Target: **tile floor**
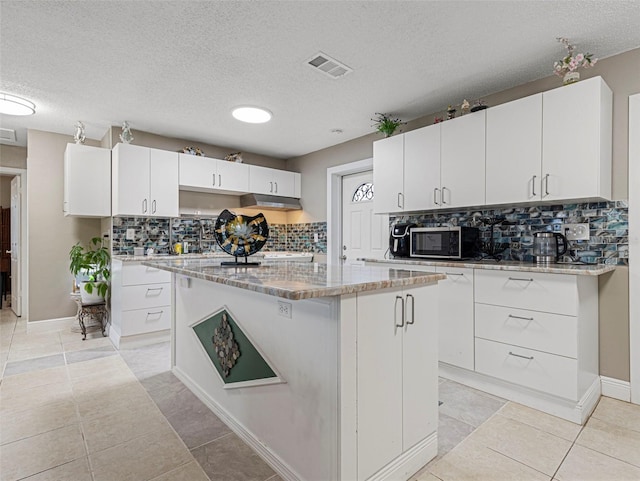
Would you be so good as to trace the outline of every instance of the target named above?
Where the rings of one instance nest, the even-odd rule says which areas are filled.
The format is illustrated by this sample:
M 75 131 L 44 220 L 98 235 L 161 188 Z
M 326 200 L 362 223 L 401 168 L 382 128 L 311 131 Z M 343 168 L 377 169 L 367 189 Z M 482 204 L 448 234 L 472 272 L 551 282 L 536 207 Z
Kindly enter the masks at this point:
M 28 332 L 26 322 L 15 318 L 9 309 L 2 309 L 0 316 L 0 481 L 27 480 L 101 481 L 142 480 L 167 481 L 281 481 L 280 477 L 234 434 L 169 371 L 169 343 L 118 351 L 98 332 L 90 332 L 87 341 L 68 329 Z M 438 457 L 411 479 L 421 481 L 506 480 L 603 481 L 640 480 L 640 407 L 603 397 L 589 422 L 582 427 L 446 380 L 440 380 L 440 424 Z

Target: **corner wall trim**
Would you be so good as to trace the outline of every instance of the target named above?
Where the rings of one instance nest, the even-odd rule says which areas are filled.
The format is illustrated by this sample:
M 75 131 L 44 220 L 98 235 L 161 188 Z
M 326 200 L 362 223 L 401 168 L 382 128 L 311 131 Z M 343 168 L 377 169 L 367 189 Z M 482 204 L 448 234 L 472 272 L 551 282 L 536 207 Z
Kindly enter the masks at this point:
M 630 382 L 607 377 L 601 375 L 601 387 L 602 395 L 627 402 L 631 402 L 631 386 Z

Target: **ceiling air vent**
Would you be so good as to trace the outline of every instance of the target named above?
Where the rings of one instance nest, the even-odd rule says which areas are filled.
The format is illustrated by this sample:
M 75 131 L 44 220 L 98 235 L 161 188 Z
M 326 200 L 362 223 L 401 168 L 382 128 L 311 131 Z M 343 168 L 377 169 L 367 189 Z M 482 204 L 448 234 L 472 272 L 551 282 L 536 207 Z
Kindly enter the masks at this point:
M 3 128 L 0 128 L 0 142 L 7 143 L 15 143 L 17 142 L 15 130 Z
M 321 72 L 334 79 L 340 78 L 353 71 L 351 68 L 321 52 L 310 58 L 307 62 L 308 65 L 316 70 Z

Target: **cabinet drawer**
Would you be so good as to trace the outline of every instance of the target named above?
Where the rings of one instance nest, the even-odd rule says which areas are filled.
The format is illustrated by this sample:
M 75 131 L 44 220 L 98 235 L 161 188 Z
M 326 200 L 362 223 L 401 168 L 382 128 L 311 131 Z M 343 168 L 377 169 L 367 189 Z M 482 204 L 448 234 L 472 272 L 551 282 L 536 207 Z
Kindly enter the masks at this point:
M 475 367 L 477 372 L 523 386 L 575 401 L 578 401 L 577 388 L 577 360 L 515 346 L 476 338 L 475 342 L 476 350 L 476 358 Z
M 170 329 L 171 325 L 171 306 L 162 306 L 148 309 L 141 309 L 126 311 L 122 313 L 122 330 L 121 335 L 125 336 L 141 334 L 163 330 Z
M 171 283 L 159 284 L 132 286 L 123 287 L 122 292 L 122 310 L 146 309 L 152 307 L 171 305 Z
M 526 272 L 517 272 L 482 270 L 477 269 L 475 275 L 475 301 L 481 303 L 569 315 L 577 316 L 577 285 L 576 276 L 569 275 Z
M 122 285 L 126 286 L 146 284 L 157 283 L 171 283 L 171 272 L 166 271 L 138 264 L 129 265 L 125 264 L 122 269 Z
M 577 357 L 577 317 L 489 305 L 476 303 L 475 308 L 475 336 L 481 338 L 500 342 L 560 355 L 573 358 Z

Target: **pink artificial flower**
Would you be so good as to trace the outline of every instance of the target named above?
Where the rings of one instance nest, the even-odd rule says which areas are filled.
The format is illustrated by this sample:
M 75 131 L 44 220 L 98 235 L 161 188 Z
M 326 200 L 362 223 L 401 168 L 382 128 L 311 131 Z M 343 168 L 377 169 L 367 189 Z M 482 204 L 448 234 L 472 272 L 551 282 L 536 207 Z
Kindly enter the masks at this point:
M 584 55 L 581 53 L 576 55 L 575 60 L 577 62 L 582 62 L 584 59 Z

